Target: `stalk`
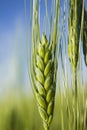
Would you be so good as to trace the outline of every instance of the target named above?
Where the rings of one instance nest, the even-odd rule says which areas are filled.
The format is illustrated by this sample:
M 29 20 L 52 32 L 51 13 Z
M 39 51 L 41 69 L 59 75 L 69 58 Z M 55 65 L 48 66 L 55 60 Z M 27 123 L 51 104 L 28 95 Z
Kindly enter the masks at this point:
M 64 120 L 63 115 L 64 117 L 63 110 L 63 96 L 61 92 L 61 130 L 64 130 Z
M 77 81 L 77 73 L 76 68 L 74 73 L 73 71 L 72 78 L 72 92 L 73 106 L 73 111 L 74 113 L 73 112 L 74 116 L 74 130 L 78 130 L 78 94 Z
M 76 115 L 75 120 L 75 130 L 78 130 L 78 94 L 77 81 L 77 71 L 75 69 L 75 117 Z
M 83 126 L 84 130 L 86 130 L 87 128 L 87 99 L 84 107 L 84 122 Z

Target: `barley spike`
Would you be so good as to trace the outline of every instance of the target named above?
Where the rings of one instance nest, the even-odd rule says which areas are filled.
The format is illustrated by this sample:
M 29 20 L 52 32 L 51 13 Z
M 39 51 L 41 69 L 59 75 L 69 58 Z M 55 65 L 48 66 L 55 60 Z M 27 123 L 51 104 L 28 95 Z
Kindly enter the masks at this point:
M 85 8 L 84 9 L 84 18 L 83 31 L 83 48 L 84 60 L 87 67 L 87 12 Z
M 52 47 L 50 47 L 50 45 L 47 39 L 45 34 L 43 32 L 42 36 L 42 40 L 39 42 L 38 43 L 35 50 L 36 50 L 35 55 L 33 58 L 35 59 L 34 62 L 34 75 L 33 75 L 35 80 L 33 81 L 35 85 L 34 94 L 35 92 L 38 107 L 40 115 L 43 121 L 43 123 L 45 130 L 48 130 L 53 117 L 54 105 L 55 89 L 56 88 L 55 85 L 56 85 L 54 80 L 54 69 L 53 64 L 54 60 L 52 56 Z

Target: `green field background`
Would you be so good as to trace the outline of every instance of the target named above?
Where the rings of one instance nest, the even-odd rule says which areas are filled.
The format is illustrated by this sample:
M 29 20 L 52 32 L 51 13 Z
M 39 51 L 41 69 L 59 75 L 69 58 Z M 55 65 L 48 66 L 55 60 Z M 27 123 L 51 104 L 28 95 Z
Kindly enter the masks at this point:
M 44 130 L 40 116 L 38 111 L 36 102 L 34 97 L 33 94 L 28 95 L 18 91 L 16 92 L 10 92 L 3 97 L 2 98 L 0 101 L 0 130 Z M 50 127 L 50 130 L 62 130 L 62 123 L 64 123 L 64 130 L 67 130 L 69 126 L 67 125 L 69 124 L 67 106 L 67 100 L 68 98 L 68 103 L 70 111 L 71 123 L 71 129 L 73 125 L 73 116 L 72 95 L 71 90 L 69 90 L 67 96 L 66 96 L 65 92 L 57 92 L 55 98 L 55 104 L 54 115 L 52 123 Z M 80 88 L 78 96 L 79 100 L 78 99 L 79 105 L 79 113 L 81 118 L 79 122 L 82 120 L 83 110 L 83 90 L 82 92 Z M 87 98 L 87 92 L 85 88 L 84 97 L 84 104 Z

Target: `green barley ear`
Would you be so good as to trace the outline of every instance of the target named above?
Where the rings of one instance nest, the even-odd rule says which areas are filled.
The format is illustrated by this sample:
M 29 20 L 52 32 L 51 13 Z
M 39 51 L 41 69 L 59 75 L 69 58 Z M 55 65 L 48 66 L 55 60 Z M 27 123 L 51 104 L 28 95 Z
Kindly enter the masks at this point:
M 79 42 L 80 32 L 81 24 L 81 20 L 82 6 L 83 0 L 70 0 L 70 9 L 69 24 L 69 34 L 68 38 L 69 36 L 68 41 L 68 53 L 70 61 L 72 66 L 72 69 L 74 72 L 77 66 L 78 59 L 79 53 Z
M 48 130 L 53 117 L 54 104 L 55 90 L 56 87 L 53 79 L 54 77 L 54 66 L 53 68 L 54 63 L 54 59 L 52 57 L 52 48 L 50 48 L 50 44 L 49 44 L 45 34 L 43 32 L 42 37 L 41 43 L 40 41 L 38 44 L 38 48 L 37 46 L 35 54 L 33 58 L 35 58 L 34 68 L 34 72 L 35 74 L 33 75 L 35 80 L 34 83 L 36 90 L 34 90 L 34 92 L 36 99 L 40 115 L 43 121 L 43 123 L 45 130 Z
M 80 32 L 81 28 L 82 14 L 81 16 L 82 12 L 83 4 L 83 0 L 70 0 L 70 10 L 69 23 L 69 27 L 68 25 L 69 29 L 68 44 L 68 54 L 72 68 L 73 75 L 72 76 L 73 80 L 72 81 L 73 85 L 72 83 L 73 101 L 73 107 L 74 109 L 73 108 L 74 112 L 73 110 L 74 120 L 74 129 L 77 130 L 78 128 L 78 94 L 77 79 L 77 66 L 79 55 L 79 46 Z
M 57 65 L 54 64 L 57 64 L 56 52 L 57 44 L 57 39 L 58 35 L 57 31 L 58 23 L 58 17 L 59 11 L 58 13 L 59 4 L 59 0 L 55 0 L 54 5 L 55 5 L 55 9 L 56 11 L 55 17 L 52 22 L 53 23 L 52 26 L 52 34 L 50 34 L 51 40 L 48 41 L 47 37 L 45 33 L 42 34 L 42 38 L 40 38 L 40 33 L 39 34 L 38 31 L 40 32 L 39 28 L 39 15 L 38 4 L 39 0 L 34 0 L 33 12 L 32 29 L 32 45 L 31 62 L 30 74 L 31 76 L 32 86 L 33 90 L 36 100 L 39 112 L 42 119 L 44 128 L 45 130 L 49 130 L 49 127 L 53 118 L 54 105 L 55 97 L 56 85 L 56 81 Z M 37 13 L 37 18 L 36 16 Z
M 83 30 L 83 48 L 84 60 L 87 67 L 87 11 L 84 7 L 84 17 Z

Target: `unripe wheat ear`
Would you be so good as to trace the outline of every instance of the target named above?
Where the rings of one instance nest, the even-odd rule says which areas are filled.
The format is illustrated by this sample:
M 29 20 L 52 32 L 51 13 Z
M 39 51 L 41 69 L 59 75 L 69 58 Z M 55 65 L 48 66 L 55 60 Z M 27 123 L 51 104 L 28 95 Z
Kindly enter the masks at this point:
M 82 8 L 83 0 L 78 1 L 80 0 L 70 0 L 70 10 L 69 25 L 69 30 L 68 45 L 68 53 L 70 61 L 72 66 L 72 69 L 74 72 L 77 67 L 78 60 L 79 54 L 79 40 L 80 36 L 81 22 L 81 18 Z
M 58 35 L 58 26 L 59 4 L 59 0 L 55 0 L 55 2 L 53 2 L 55 7 L 55 16 L 53 19 L 52 23 L 52 27 L 50 37 L 50 38 L 48 41 L 45 31 L 42 35 L 42 38 L 40 38 L 40 33 L 37 32 L 40 32 L 39 23 L 39 17 L 38 12 L 39 14 L 38 5 L 38 0 L 34 0 L 33 11 L 32 16 L 33 14 L 32 27 L 32 44 L 31 61 L 30 74 L 31 76 L 32 86 L 35 97 L 37 104 L 40 115 L 42 119 L 44 128 L 45 130 L 49 130 L 49 127 L 53 118 L 54 104 L 55 98 L 56 86 L 56 82 L 57 64 L 57 57 L 56 53 L 57 49 Z
M 36 49 L 35 47 L 36 52 L 33 58 L 35 59 L 34 62 L 34 70 L 35 74 L 33 75 L 35 80 L 34 79 L 34 84 L 36 89 L 34 89 L 34 91 L 38 107 L 40 115 L 43 121 L 44 128 L 47 130 L 49 129 L 49 126 L 52 120 L 53 116 L 54 104 L 55 90 L 56 88 L 54 78 L 54 58 L 52 56 L 52 48 L 49 43 L 47 39 L 45 34 L 43 32 L 42 36 L 42 40 L 37 44 Z
M 73 104 L 74 112 L 73 110 L 74 118 L 74 129 L 77 130 L 78 128 L 78 94 L 77 79 L 77 65 L 79 57 L 79 42 L 82 25 L 82 17 L 83 17 L 82 13 L 84 2 L 84 0 L 70 0 L 70 10 L 69 25 L 69 30 L 68 45 L 68 54 L 70 61 L 72 69 L 72 88 L 73 92 L 72 90 L 73 94 L 72 92 L 73 96 Z

